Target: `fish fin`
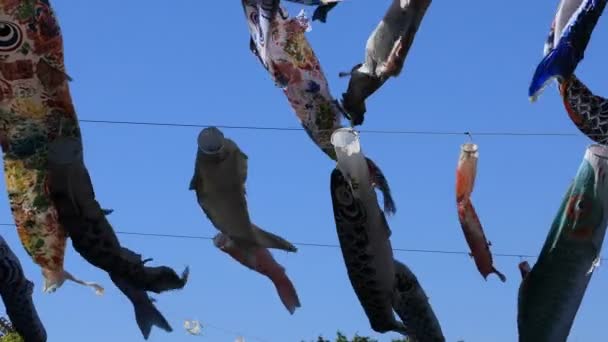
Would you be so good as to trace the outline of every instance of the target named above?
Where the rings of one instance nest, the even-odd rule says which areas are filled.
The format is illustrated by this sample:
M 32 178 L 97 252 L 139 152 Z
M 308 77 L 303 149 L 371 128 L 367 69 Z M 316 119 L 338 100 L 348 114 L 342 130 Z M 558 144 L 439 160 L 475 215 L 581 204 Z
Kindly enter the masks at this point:
M 155 326 L 168 332 L 174 331 L 160 311 L 155 307 L 151 298 L 147 301 L 140 301 L 133 303 L 136 319 L 137 324 L 145 339 L 147 340 L 151 332 L 152 327 Z
M 101 209 L 104 215 L 107 216 L 113 213 L 114 211 L 114 209 L 102 209 L 104 208 Z
M 261 247 L 279 249 L 291 252 L 297 252 L 297 248 L 292 244 L 283 238 L 272 233 L 263 230 L 254 224 L 252 223 L 252 227 L 258 243 Z
M 487 245 L 490 246 L 488 247 L 492 246 L 491 240 L 490 242 L 489 240 Z
M 281 276 L 271 278 L 272 281 L 276 288 L 278 294 L 283 304 L 288 311 L 293 315 L 296 309 L 297 308 L 301 307 L 301 304 L 295 288 L 293 284 L 286 274 L 282 272 Z
M 351 68 L 351 71 L 347 72 L 339 72 L 338 76 L 342 78 L 343 77 L 347 77 L 352 76 L 353 73 L 357 70 L 363 66 L 363 63 L 358 63 L 360 64 L 357 64 Z
M 531 102 L 534 102 L 554 78 L 559 82 L 570 77 L 577 65 L 576 60 L 574 57 L 574 51 L 572 46 L 568 44 L 562 44 L 553 49 L 544 57 L 535 70 L 528 93 Z
M 372 175 L 372 182 L 376 188 L 380 190 L 383 196 L 384 206 L 384 212 L 388 214 L 388 215 L 392 215 L 396 213 L 396 208 L 395 203 L 392 197 L 391 190 L 387 180 L 380 168 L 370 159 L 366 158 L 367 163 Z
M 191 179 L 190 183 L 189 184 L 189 190 L 191 191 L 196 189 L 196 174 L 194 174 Z
M 494 267 L 492 267 L 492 272 L 496 274 L 500 279 L 503 283 L 506 282 L 506 276 L 500 272 Z
M 331 2 L 318 6 L 315 10 L 313 14 L 312 21 L 318 20 L 323 23 L 326 23 L 328 13 L 338 4 L 338 1 L 333 1 L 335 2 Z

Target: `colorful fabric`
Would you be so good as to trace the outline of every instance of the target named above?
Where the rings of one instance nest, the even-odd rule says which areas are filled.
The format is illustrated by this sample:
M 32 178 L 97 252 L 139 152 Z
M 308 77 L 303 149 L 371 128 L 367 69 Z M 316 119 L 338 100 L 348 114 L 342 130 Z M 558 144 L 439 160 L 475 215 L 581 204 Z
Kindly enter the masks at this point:
M 586 149 L 584 157 L 573 182 L 569 187 L 554 220 L 538 259 L 536 263 L 528 273 L 526 265 L 520 265 L 524 278 L 520 286 L 518 302 L 518 319 L 519 341 L 525 342 L 548 341 L 566 341 L 594 269 L 598 265 L 599 257 L 605 236 L 608 223 L 608 147 L 601 145 L 591 145 Z
M 535 101 L 546 87 L 554 78 L 561 82 L 572 75 L 583 57 L 593 31 L 605 7 L 608 0 L 561 0 L 561 1 L 544 46 L 543 58 L 535 70 L 528 92 L 531 101 Z
M 59 223 L 56 210 L 51 201 L 47 189 L 47 144 L 58 136 L 68 136 L 80 139 L 80 130 L 68 86 L 68 77 L 65 73 L 62 34 L 48 0 L 12 0 L 0 2 L 0 141 L 4 155 L 5 178 L 11 208 L 21 241 L 28 254 L 42 269 L 45 280 L 44 291 L 51 292 L 61 286 L 67 276 L 63 268 L 66 240 L 66 233 Z M 95 287 L 98 293 L 104 289 L 95 284 L 88 284 Z
M 494 273 L 500 278 L 502 282 L 506 282 L 506 277 L 496 269 L 493 265 L 492 255 L 489 248 L 490 244 L 486 238 L 481 224 L 470 198 L 473 190 L 477 171 L 478 149 L 478 145 L 471 143 L 465 143 L 461 147 L 456 174 L 456 197 L 459 221 L 468 245 L 471 250 L 471 254 L 480 273 L 485 279 L 489 274 Z
M 560 83 L 560 92 L 564 105 L 569 116 L 572 121 L 581 132 L 594 141 L 601 144 L 608 144 L 608 100 L 592 93 L 582 81 L 573 74 L 571 77 Z

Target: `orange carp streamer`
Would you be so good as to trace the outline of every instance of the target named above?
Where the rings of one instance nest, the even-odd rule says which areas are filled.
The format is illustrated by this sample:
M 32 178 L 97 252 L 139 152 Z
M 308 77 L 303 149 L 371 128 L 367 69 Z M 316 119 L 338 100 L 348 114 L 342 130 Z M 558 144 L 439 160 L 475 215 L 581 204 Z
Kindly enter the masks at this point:
M 485 279 L 489 274 L 494 273 L 500 278 L 502 282 L 506 282 L 506 277 L 493 266 L 493 262 L 492 255 L 489 248 L 490 244 L 487 240 L 484 233 L 483 228 L 472 204 L 470 197 L 473 190 L 477 171 L 478 149 L 478 145 L 471 143 L 464 143 L 461 148 L 456 174 L 456 188 L 458 216 L 465 237 L 471 251 L 470 255 L 474 258 L 477 267 L 479 271 Z

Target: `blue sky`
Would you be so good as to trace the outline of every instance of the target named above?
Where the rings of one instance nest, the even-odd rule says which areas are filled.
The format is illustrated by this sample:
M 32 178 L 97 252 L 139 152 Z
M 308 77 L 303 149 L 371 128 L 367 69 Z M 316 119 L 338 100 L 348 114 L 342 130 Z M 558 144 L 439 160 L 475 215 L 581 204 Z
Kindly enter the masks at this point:
M 240 1 L 52 1 L 64 34 L 66 61 L 74 100 L 80 119 L 169 122 L 224 125 L 298 127 L 298 122 L 282 92 L 277 88 L 248 48 L 249 37 Z M 553 84 L 534 105 L 528 101 L 527 90 L 558 1 L 518 1 L 512 3 L 435 1 L 429 9 L 399 78 L 388 81 L 367 103 L 368 112 L 362 129 L 454 131 L 578 132 L 564 110 Z M 154 328 L 149 341 L 234 341 L 239 331 L 248 341 L 284 342 L 311 339 L 320 334 L 333 337 L 337 328 L 350 335 L 356 332 L 387 341 L 396 334 L 374 334 L 352 290 L 339 249 L 301 246 L 297 254 L 274 253 L 297 287 L 303 307 L 291 317 L 280 302 L 270 281 L 247 269 L 213 247 L 211 241 L 119 235 L 122 244 L 179 271 L 189 264 L 192 277 L 184 290 L 155 296 L 157 305 L 175 329 L 171 335 Z M 187 187 L 192 174 L 199 128 L 134 126 L 83 123 L 85 158 L 101 205 L 115 209 L 110 219 L 116 231 L 212 236 L 216 233 Z M 538 254 L 566 189 L 578 168 L 589 140 L 583 137 L 473 136 L 479 148 L 478 176 L 473 201 L 495 253 Z M 303 131 L 225 130 L 249 156 L 248 198 L 251 217 L 259 225 L 294 242 L 337 244 L 328 180 L 334 164 L 314 146 Z M 362 133 L 363 150 L 381 166 L 390 182 L 399 211 L 390 220 L 393 247 L 468 251 L 457 217 L 454 191 L 455 171 L 460 145 L 468 139 L 459 135 L 387 135 Z M 518 258 L 495 257 L 495 266 L 507 276 L 507 284 L 492 275 L 485 282 L 468 256 L 395 252 L 395 257 L 411 267 L 427 292 L 448 341 L 508 342 L 517 340 L 516 305 L 519 283 Z M 96 297 L 90 289 L 67 282 L 56 294 L 42 295 L 40 271 L 25 254 L 13 227 L 4 227 L 2 233 L 20 258 L 28 277 L 35 282 L 35 301 L 51 341 L 142 341 L 130 303 L 112 284 L 107 274 L 89 265 L 69 246 L 65 267 L 83 279 L 98 281 L 106 287 L 105 297 Z M 327 24 L 314 23 L 308 37 L 327 75 L 334 97 L 339 97 L 349 81 L 336 76 L 363 60 L 365 42 L 391 1 L 346 0 L 332 11 Z M 608 276 L 600 266 L 593 277 L 572 330 L 571 341 L 600 342 L 607 297 L 600 294 L 608 283 Z M 608 40 L 607 21 L 601 18 L 577 74 L 597 94 L 605 90 L 604 63 L 608 50 L 599 42 Z M 182 329 L 184 319 L 199 319 L 204 326 L 204 337 L 191 337 Z M 0 196 L 0 222 L 13 222 L 6 196 Z M 285 3 L 292 16 L 304 6 Z

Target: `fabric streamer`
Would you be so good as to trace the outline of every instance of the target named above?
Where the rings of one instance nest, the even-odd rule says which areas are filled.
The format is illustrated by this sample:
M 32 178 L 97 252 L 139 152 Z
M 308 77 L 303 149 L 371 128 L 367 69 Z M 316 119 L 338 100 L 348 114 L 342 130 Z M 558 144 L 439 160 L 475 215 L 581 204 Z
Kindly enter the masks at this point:
M 608 223 L 608 147 L 595 144 L 587 148 L 582 162 L 572 183 L 569 187 L 552 224 L 536 264 L 528 271 L 528 266 L 519 264 L 523 279 L 519 287 L 518 308 L 519 342 L 558 341 L 566 341 L 593 272 L 598 263 Z
M 269 278 L 274 284 L 281 300 L 288 311 L 293 314 L 297 308 L 301 306 L 297 293 L 292 283 L 285 273 L 284 268 L 275 261 L 267 248 L 277 249 L 289 252 L 297 252 L 297 248 L 291 243 L 279 236 L 261 229 L 251 221 L 247 204 L 245 183 L 247 178 L 248 166 L 248 157 L 233 140 L 224 137 L 223 133 L 215 127 L 210 127 L 202 130 L 198 137 L 198 146 L 194 174 L 190 182 L 189 189 L 195 191 L 198 202 L 203 211 L 213 225 L 220 233 L 213 238 L 214 245 L 221 250 L 243 265 Z
M 474 187 L 477 172 L 478 146 L 472 143 L 466 143 L 461 146 L 456 175 L 456 198 L 459 221 L 468 245 L 471 250 L 471 254 L 480 273 L 486 279 L 489 274 L 494 273 L 499 277 L 502 282 L 506 282 L 506 277 L 496 269 L 493 265 L 492 255 L 489 248 L 490 244 L 486 238 L 481 224 L 470 198 Z
M 80 138 L 80 131 L 69 91 L 63 60 L 63 45 L 61 32 L 51 7 L 47 1 L 24 1 L 4 1 L 0 3 L 0 101 L 0 142 L 3 152 L 5 176 L 10 205 L 20 239 L 29 256 L 41 267 L 44 278 L 43 292 L 55 292 L 67 279 L 94 288 L 98 295 L 103 294 L 103 288 L 95 283 L 79 281 L 63 268 L 67 235 L 57 218 L 57 213 L 47 190 L 48 174 L 46 168 L 48 142 L 59 136 L 68 136 Z
M 294 18 L 290 18 L 286 10 L 280 6 L 276 15 L 271 36 L 268 42 L 268 60 L 261 54 L 262 48 L 254 39 L 260 32 L 257 21 L 260 9 L 258 5 L 247 0 L 241 0 L 245 12 L 251 37 L 250 42 L 250 48 L 264 66 L 268 65 L 267 69 L 276 85 L 282 88 L 300 123 L 311 139 L 331 160 L 336 160 L 336 154 L 330 140 L 333 132 L 342 127 L 341 123 L 342 111 L 337 101 L 331 96 L 327 80 L 316 56 L 306 38 L 305 33 L 310 26 L 303 12 Z M 396 211 L 389 185 L 382 171 L 371 159 L 367 158 L 367 163 L 371 173 L 370 179 L 373 185 L 382 192 L 385 212 L 393 215 Z
M 351 76 L 346 93 L 342 93 L 342 105 L 346 114 L 351 120 L 352 125 L 359 125 L 363 123 L 366 110 L 365 100 L 374 93 L 391 77 L 397 77 L 401 73 L 406 58 L 422 21 L 432 0 L 393 0 L 382 20 L 369 37 L 366 44 L 365 61 L 354 66 L 350 72 L 340 72 L 340 77 Z
M 583 57 L 593 31 L 605 7 L 608 0 L 561 0 L 544 46 L 543 58 L 536 69 L 528 91 L 528 95 L 533 103 L 538 98 L 544 89 L 555 78 L 559 83 L 571 77 Z
M 330 176 L 330 188 L 335 224 L 340 246 L 350 282 L 373 330 L 380 333 L 392 331 L 407 335 L 409 331 L 404 324 L 396 319 L 393 312 L 393 306 L 395 283 L 395 268 L 390 238 L 391 232 L 385 217 L 377 202 L 376 194 L 369 184 L 369 170 L 356 133 L 351 129 L 338 129 L 331 138 L 337 153 L 337 165 Z
M 596 95 L 580 80 L 574 75 L 560 83 L 559 87 L 563 102 L 567 112 L 571 120 L 581 132 L 594 141 L 600 144 L 608 144 L 608 100 L 600 96 Z
M 32 298 L 34 284 L 25 277 L 21 264 L 2 236 L 0 236 L 0 293 L 9 318 L 15 331 L 23 338 L 24 342 L 45 342 L 47 339 L 47 334 L 38 314 Z

